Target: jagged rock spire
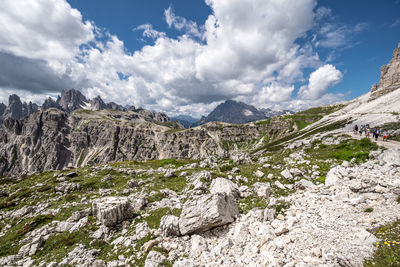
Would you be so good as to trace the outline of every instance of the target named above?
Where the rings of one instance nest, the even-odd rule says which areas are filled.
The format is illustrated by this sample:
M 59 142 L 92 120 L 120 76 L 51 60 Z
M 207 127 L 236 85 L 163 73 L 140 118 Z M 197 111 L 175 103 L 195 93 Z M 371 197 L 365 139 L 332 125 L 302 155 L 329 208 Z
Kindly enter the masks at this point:
M 393 53 L 393 57 L 389 64 L 390 65 L 383 65 L 380 70 L 381 71 L 381 75 L 379 83 L 372 86 L 371 91 L 371 100 L 393 91 L 400 88 L 400 42 L 396 48 Z

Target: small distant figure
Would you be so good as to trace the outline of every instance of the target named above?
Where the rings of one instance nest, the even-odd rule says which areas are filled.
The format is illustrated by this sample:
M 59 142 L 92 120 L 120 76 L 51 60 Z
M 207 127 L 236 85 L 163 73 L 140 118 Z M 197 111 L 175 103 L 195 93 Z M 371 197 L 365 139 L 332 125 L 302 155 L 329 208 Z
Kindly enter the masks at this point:
M 365 136 L 368 138 L 370 138 L 370 131 L 369 127 L 367 127 L 365 132 Z
M 380 132 L 379 128 L 375 128 L 377 129 L 374 129 L 373 138 L 374 136 L 375 141 L 379 141 L 378 140 L 380 133 Z
M 354 128 L 354 134 L 357 135 L 358 131 L 358 125 L 355 125 Z
M 383 132 L 383 136 L 382 137 L 383 141 L 387 141 L 388 137 L 388 133 L 386 129 L 384 129 Z

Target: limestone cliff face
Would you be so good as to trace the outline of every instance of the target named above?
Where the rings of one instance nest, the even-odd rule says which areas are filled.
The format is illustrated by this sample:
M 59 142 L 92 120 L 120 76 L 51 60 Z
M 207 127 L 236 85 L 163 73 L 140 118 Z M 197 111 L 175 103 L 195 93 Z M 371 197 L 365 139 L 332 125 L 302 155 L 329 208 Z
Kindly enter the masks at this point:
M 381 75 L 380 80 L 378 84 L 374 84 L 371 89 L 371 100 L 400 88 L 400 42 L 396 48 L 393 53 L 393 57 L 389 65 L 383 65 L 381 68 Z
M 179 124 L 172 125 L 177 129 L 173 129 L 170 122 L 163 123 L 154 119 L 132 111 L 123 112 L 114 110 L 103 110 L 99 111 L 77 110 L 69 115 L 65 112 L 54 108 L 36 112 L 23 120 L 9 118 L 4 121 L 3 126 L 0 130 L 0 175 L 18 175 L 25 172 L 34 172 L 52 169 L 61 169 L 68 166 L 84 166 L 88 164 L 104 163 L 112 161 L 133 160 L 144 160 L 170 158 L 203 158 L 209 155 L 228 156 L 230 148 L 225 145 L 228 141 L 237 143 L 257 140 L 267 133 L 270 129 L 274 129 L 273 136 L 278 137 L 289 133 L 293 130 L 289 121 L 274 119 L 268 124 L 249 124 L 236 126 L 228 124 L 212 123 L 186 130 L 179 129 Z

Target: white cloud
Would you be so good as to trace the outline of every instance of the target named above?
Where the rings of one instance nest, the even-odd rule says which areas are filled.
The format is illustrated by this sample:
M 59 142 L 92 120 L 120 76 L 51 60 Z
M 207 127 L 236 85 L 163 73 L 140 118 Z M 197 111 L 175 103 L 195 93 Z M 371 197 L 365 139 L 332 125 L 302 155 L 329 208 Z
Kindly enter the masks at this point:
M 322 25 L 317 34 L 319 38 L 315 40 L 316 47 L 330 48 L 334 49 L 335 48 L 350 47 L 354 46 L 353 40 L 355 35 L 365 30 L 369 27 L 367 23 L 359 23 L 353 26 L 345 25 L 339 25 L 335 23 L 327 22 Z
M 135 31 L 139 30 L 143 30 L 143 36 L 146 37 L 154 39 L 165 36 L 165 33 L 154 30 L 152 25 L 147 23 L 148 24 L 144 24 L 140 25 L 133 29 Z
M 400 18 L 398 18 L 392 23 L 391 27 L 393 28 L 398 26 L 399 24 L 400 26 Z
M 150 23 L 138 26 L 133 30 L 143 30 L 143 36 L 154 39 L 154 43 L 132 53 L 128 52 L 123 42 L 117 37 L 104 30 L 95 27 L 94 23 L 83 21 L 79 11 L 72 8 L 65 0 L 21 1 L 3 0 L 0 4 L 0 24 L 6 26 L 0 28 L 0 49 L 3 53 L 32 60 L 40 60 L 43 71 L 42 79 L 47 81 L 33 89 L 28 86 L 34 79 L 28 79 L 23 86 L 15 82 L 5 86 L 0 82 L 0 88 L 26 89 L 42 98 L 43 90 L 37 90 L 42 86 L 51 92 L 51 87 L 66 86 L 70 85 L 82 90 L 88 97 L 100 96 L 106 100 L 158 110 L 167 111 L 171 114 L 190 114 L 198 117 L 209 111 L 221 101 L 228 99 L 241 99 L 261 107 L 272 106 L 279 106 L 279 102 L 295 104 L 291 97 L 295 89 L 293 83 L 304 81 L 303 72 L 304 68 L 314 68 L 322 63 L 311 45 L 298 45 L 296 40 L 305 36 L 306 32 L 314 27 L 316 17 L 330 16 L 330 11 L 319 9 L 315 15 L 316 0 L 253 0 L 249 1 L 235 0 L 205 0 L 212 10 L 204 25 L 199 26 L 194 22 L 175 15 L 171 7 L 166 9 L 164 14 L 167 25 L 183 32 L 177 39 L 170 38 L 164 33 L 156 31 Z M 311 75 L 308 87 L 302 90 L 302 99 L 296 99 L 299 104 L 312 101 L 304 99 L 324 94 L 327 88 L 340 80 L 337 74 L 334 80 L 328 75 L 318 78 L 322 71 L 321 67 Z M 9 91 L 1 89 L 0 98 Z M 126 77 L 122 80 L 117 73 L 123 73 Z
M 319 98 L 327 92 L 328 88 L 333 86 L 340 82 L 343 78 L 343 74 L 332 65 L 327 64 L 314 71 L 310 76 L 308 85 L 302 86 L 299 92 L 300 99 L 305 99 L 314 100 Z
M 164 11 L 164 16 L 167 23 L 170 28 L 173 27 L 177 30 L 181 31 L 185 31 L 188 34 L 202 39 L 203 38 L 202 29 L 198 27 L 197 23 L 186 19 L 186 18 L 178 16 L 176 16 L 172 8 L 172 6 L 168 6 L 170 7 Z
M 81 14 L 78 10 L 72 8 L 66 1 L 52 0 L 41 1 L 33 0 L 16 1 L 14 0 L 1 0 L 0 5 L 0 41 L 1 51 L 28 58 L 45 60 L 53 63 L 57 60 L 70 59 L 76 55 L 79 50 L 79 45 L 89 42 L 94 39 L 93 26 L 89 21 L 83 22 Z

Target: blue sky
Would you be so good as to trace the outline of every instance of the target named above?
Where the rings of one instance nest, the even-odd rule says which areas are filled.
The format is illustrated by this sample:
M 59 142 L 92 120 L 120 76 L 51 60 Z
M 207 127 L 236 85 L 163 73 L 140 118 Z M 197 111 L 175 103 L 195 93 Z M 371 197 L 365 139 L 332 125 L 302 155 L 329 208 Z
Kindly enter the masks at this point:
M 378 82 L 380 66 L 389 62 L 394 49 L 400 41 L 400 0 L 343 1 L 313 0 L 247 0 L 167 1 L 159 0 L 137 1 L 73 0 L 19 1 L 5 0 L 0 3 L 0 57 L 5 63 L 0 69 L 0 100 L 6 103 L 9 93 L 18 93 L 25 100 L 31 100 L 39 103 L 49 96 L 55 97 L 64 88 L 77 88 L 90 97 L 99 95 L 107 101 L 113 101 L 126 105 L 133 105 L 166 112 L 170 115 L 183 114 L 197 117 L 207 113 L 223 100 L 234 99 L 261 107 L 298 110 L 318 105 L 335 103 L 354 98 L 366 93 L 374 82 Z

